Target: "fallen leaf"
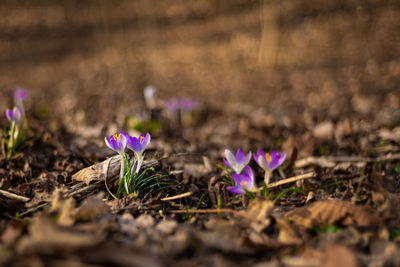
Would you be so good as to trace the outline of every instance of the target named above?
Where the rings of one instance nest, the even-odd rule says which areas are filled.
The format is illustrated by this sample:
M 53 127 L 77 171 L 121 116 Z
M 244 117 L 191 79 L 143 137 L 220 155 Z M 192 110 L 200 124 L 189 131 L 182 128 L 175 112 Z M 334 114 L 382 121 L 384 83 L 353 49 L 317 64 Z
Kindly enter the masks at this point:
M 285 217 L 291 220 L 296 224 L 303 226 L 310 229 L 315 225 L 322 226 L 326 226 L 335 224 L 348 225 L 354 224 L 361 227 L 372 226 L 376 226 L 380 224 L 379 218 L 374 215 L 374 212 L 363 206 L 357 206 L 349 202 L 334 200 L 328 200 L 326 201 L 318 201 L 306 206 L 290 211 L 285 214 Z
M 313 135 L 318 138 L 322 139 L 327 140 L 331 139 L 333 134 L 334 128 L 334 124 L 330 121 L 326 121 L 322 122 L 317 125 L 316 126 L 313 131 Z
M 8 223 L 7 227 L 1 236 L 1 242 L 3 242 L 5 244 L 10 245 L 14 243 L 21 235 L 24 229 L 24 226 L 22 222 L 18 220 L 12 220 L 12 221 Z
M 81 220 L 86 221 L 91 220 L 97 218 L 104 213 L 108 211 L 109 211 L 109 207 L 105 204 L 103 200 L 104 194 L 105 193 L 101 192 L 99 194 L 92 196 L 89 197 L 82 202 L 81 206 L 77 208 L 74 214 L 74 219 L 77 220 Z
M 162 221 L 157 224 L 156 229 L 157 230 L 166 235 L 172 234 L 175 230 L 177 227 L 177 222 L 172 220 L 164 220 L 166 221 Z
M 342 245 L 332 245 L 326 249 L 323 257 L 322 267 L 338 267 L 336 266 L 345 267 L 355 267 L 359 266 L 358 260 L 356 255 L 354 251 L 347 247 Z
M 54 222 L 51 218 L 46 215 L 40 215 L 32 220 L 28 227 L 29 235 L 23 237 L 17 244 L 17 251 L 24 253 L 36 251 L 49 251 L 53 252 L 75 250 L 81 248 L 94 246 L 104 240 L 105 235 L 99 231 L 95 233 L 87 233 L 70 229 L 70 228 L 61 226 Z
M 52 199 L 50 208 L 50 212 L 55 212 L 59 214 L 57 222 L 61 225 L 65 226 L 69 226 L 73 224 L 74 223 L 75 201 L 72 197 L 66 197 L 66 192 L 65 192 L 61 189 L 57 188 L 53 193 L 52 195 Z
M 371 241 L 370 248 L 372 258 L 372 262 L 370 266 L 399 266 L 400 264 L 399 246 L 394 242 L 389 241 L 382 239 L 378 238 Z

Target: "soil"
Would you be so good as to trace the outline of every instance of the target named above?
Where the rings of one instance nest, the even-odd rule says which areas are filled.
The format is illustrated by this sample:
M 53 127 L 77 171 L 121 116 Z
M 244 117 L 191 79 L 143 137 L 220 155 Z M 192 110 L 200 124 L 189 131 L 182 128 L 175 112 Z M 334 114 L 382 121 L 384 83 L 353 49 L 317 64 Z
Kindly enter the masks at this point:
M 180 1 L 70 1 L 3 1 L 0 5 L 0 68 L 2 95 L 0 109 L 12 108 L 15 87 L 27 88 L 29 94 L 25 101 L 28 129 L 19 152 L 8 158 L 4 141 L 7 136 L 8 122 L 5 116 L 0 117 L 1 134 L 0 163 L 0 266 L 341 266 L 400 266 L 400 213 L 400 60 L 399 39 L 400 7 L 397 1 L 324 1 L 323 5 L 318 1 L 220 1 L 201 0 L 188 3 Z M 151 131 L 152 140 L 145 154 L 145 165 L 153 168 L 153 173 L 164 175 L 153 188 L 115 200 L 110 193 L 117 191 L 118 169 L 112 172 L 114 152 L 105 146 L 104 138 L 122 130 L 135 134 L 138 130 Z M 268 197 L 256 192 L 255 198 L 228 193 L 227 171 L 223 162 L 225 148 L 235 152 L 240 148 L 255 155 L 257 149 L 286 151 L 287 157 L 282 167 L 273 172 Z M 188 98 L 196 102 L 192 111 L 178 113 L 167 109 L 164 104 L 167 100 Z M 157 104 L 152 108 L 144 101 L 143 88 L 149 85 L 157 87 Z M 253 160 L 249 163 L 255 173 L 257 186 L 262 187 L 264 173 Z M 100 170 L 94 173 L 82 175 L 82 170 Z

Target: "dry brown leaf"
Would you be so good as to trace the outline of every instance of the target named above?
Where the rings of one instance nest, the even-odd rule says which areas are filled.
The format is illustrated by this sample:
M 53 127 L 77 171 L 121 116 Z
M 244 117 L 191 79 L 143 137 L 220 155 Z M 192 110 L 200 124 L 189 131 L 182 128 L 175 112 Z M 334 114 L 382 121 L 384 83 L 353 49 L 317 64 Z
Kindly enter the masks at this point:
M 52 197 L 52 199 L 50 208 L 50 212 L 57 212 L 59 215 L 57 222 L 61 225 L 65 226 L 69 226 L 73 224 L 74 222 L 74 218 L 73 220 L 75 209 L 75 200 L 71 197 L 66 197 L 64 191 L 58 188 L 53 192 Z
M 327 140 L 331 139 L 334 131 L 335 126 L 334 125 L 331 121 L 324 121 L 315 126 L 315 127 L 313 130 L 313 135 L 318 138 L 322 139 Z
M 23 237 L 17 245 L 17 251 L 21 252 L 38 251 L 66 251 L 93 246 L 104 240 L 104 235 L 98 232 L 95 234 L 72 230 L 72 229 L 58 225 L 49 217 L 45 215 L 43 215 L 34 218 L 31 222 L 28 228 L 29 235 Z
M 283 244 L 288 245 L 292 245 L 299 244 L 302 242 L 301 241 L 297 236 L 296 232 L 292 227 L 286 220 L 278 218 L 275 218 L 275 220 L 279 229 L 279 232 L 278 241 Z
M 157 230 L 162 233 L 166 235 L 172 234 L 178 226 L 176 221 L 172 220 L 165 220 L 160 222 L 159 222 L 156 227 L 156 231 Z
M 359 266 L 359 264 L 355 252 L 348 248 L 344 246 L 340 245 L 334 245 L 327 248 L 324 253 L 322 267 L 338 267 L 336 266 L 345 267 L 355 267 Z
M 104 193 L 100 192 L 99 194 L 92 196 L 89 197 L 83 201 L 81 206 L 77 208 L 74 214 L 74 219 L 77 220 L 85 220 L 83 221 L 91 220 L 97 218 L 102 214 L 110 210 L 108 206 L 103 202 Z
M 10 245 L 14 243 L 21 235 L 24 229 L 24 226 L 22 222 L 17 220 L 13 220 L 9 223 L 8 223 L 7 227 L 1 236 L 1 242 L 3 242 L 5 244 Z
M 376 238 L 378 239 L 373 239 L 370 244 L 370 249 L 372 258 L 372 262 L 371 266 L 399 266 L 400 264 L 399 246 L 394 242 L 385 240 L 384 239 Z
M 379 218 L 374 215 L 374 213 L 365 207 L 361 206 L 357 206 L 349 202 L 334 200 L 330 200 L 328 201 L 318 201 L 309 205 L 287 212 L 285 216 L 296 224 L 303 226 L 310 229 L 315 225 L 324 226 L 336 224 L 349 225 L 354 224 L 361 227 L 370 226 L 375 226 L 380 224 Z

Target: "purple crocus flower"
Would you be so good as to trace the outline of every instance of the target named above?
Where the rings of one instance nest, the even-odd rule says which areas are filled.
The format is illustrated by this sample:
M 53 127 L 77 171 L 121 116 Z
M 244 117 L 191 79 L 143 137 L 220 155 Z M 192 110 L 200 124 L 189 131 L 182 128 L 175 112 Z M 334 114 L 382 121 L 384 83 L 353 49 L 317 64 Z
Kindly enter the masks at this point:
M 235 171 L 235 173 L 240 174 L 243 169 L 249 162 L 251 158 L 251 152 L 248 153 L 246 158 L 242 149 L 239 149 L 236 154 L 236 156 L 228 149 L 226 149 L 225 152 L 226 159 L 223 159 L 224 163 Z
M 151 140 L 151 136 L 148 132 L 145 137 L 142 133 L 139 137 L 133 137 L 126 134 L 127 140 L 127 146 L 134 151 L 140 156 L 141 156 Z
M 258 163 L 259 166 L 267 172 L 271 172 L 275 169 L 279 167 L 284 161 L 286 156 L 286 153 L 284 152 L 280 155 L 279 156 L 279 151 L 275 150 L 271 154 L 267 153 L 264 153 L 260 148 L 254 156 L 253 155 L 254 160 Z
M 14 101 L 17 102 L 17 103 L 22 101 L 26 98 L 27 94 L 28 94 L 26 89 L 18 88 L 14 91 Z
M 120 133 L 118 135 L 118 133 L 109 137 L 109 139 L 108 140 L 106 136 L 105 138 L 105 142 L 107 146 L 108 147 L 116 152 L 117 152 L 122 155 L 125 151 L 127 144 L 127 139 L 125 135 Z
M 185 98 L 180 101 L 179 106 L 182 110 L 188 111 L 193 110 L 193 107 L 194 109 L 196 103 L 195 102 L 195 101 L 190 98 Z
M 170 99 L 164 102 L 164 107 L 169 111 L 175 111 L 179 109 L 180 108 L 180 104 L 178 100 L 176 99 Z
M 21 109 L 17 107 L 15 107 L 11 110 L 12 109 L 7 109 L 6 112 L 7 119 L 12 123 L 20 124 L 23 114 Z
M 235 186 L 229 186 L 228 185 L 227 190 L 234 194 L 244 194 L 245 192 L 244 188 L 248 191 L 252 191 L 256 189 L 255 185 L 255 181 L 254 174 L 252 170 L 249 166 L 244 167 L 245 171 L 243 174 L 238 174 L 236 173 L 232 175 L 232 177 L 235 183 Z

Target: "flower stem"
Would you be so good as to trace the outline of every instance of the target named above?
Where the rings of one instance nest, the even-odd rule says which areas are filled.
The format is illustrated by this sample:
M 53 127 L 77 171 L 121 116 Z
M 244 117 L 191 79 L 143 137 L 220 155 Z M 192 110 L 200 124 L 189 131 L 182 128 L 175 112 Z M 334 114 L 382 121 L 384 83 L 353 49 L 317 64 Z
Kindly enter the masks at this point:
M 266 185 L 268 186 L 268 185 L 270 181 L 271 172 L 269 171 L 265 171 L 264 180 Z
M 121 154 L 121 162 L 120 175 L 119 179 L 123 181 L 125 188 L 127 194 L 129 194 L 129 192 L 126 179 L 125 178 L 125 158 L 124 154 Z
M 12 149 L 14 145 L 14 136 L 15 128 L 15 124 L 14 120 L 11 124 L 10 131 L 10 137 L 8 145 L 9 150 L 13 150 Z

